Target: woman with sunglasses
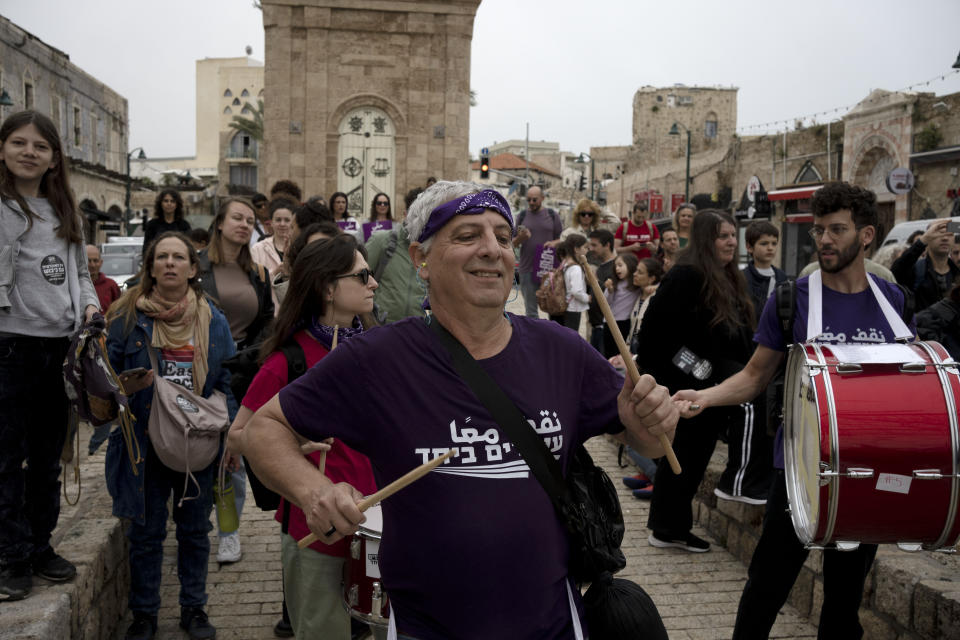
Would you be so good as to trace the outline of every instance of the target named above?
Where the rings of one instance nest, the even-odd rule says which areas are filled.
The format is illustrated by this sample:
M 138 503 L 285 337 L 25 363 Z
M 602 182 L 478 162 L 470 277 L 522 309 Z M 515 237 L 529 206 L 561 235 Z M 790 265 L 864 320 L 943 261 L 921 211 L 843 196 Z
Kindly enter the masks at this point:
M 295 259 L 288 290 L 276 320 L 274 333 L 264 344 L 260 355 L 262 367 L 248 389 L 228 437 L 228 448 L 237 454 L 243 428 L 256 411 L 288 384 L 288 366 L 283 350 L 293 342 L 302 349 L 307 368 L 312 367 L 330 352 L 335 330 L 338 342 L 352 339 L 364 330 L 359 317 L 372 312 L 374 292 L 378 285 L 366 264 L 364 248 L 350 235 L 340 234 L 333 238 L 309 243 Z M 341 603 L 341 575 L 350 540 L 345 538 L 332 545 L 316 542 L 306 549 L 298 549 L 297 541 L 310 533 L 304 512 L 284 500 L 277 511 L 276 520 L 282 524 L 282 556 L 285 599 L 293 633 L 297 638 L 326 638 L 350 640 L 350 619 Z M 376 490 L 372 469 L 367 458 L 338 441 L 305 444 L 305 455 L 315 466 L 319 466 L 322 450 L 326 451 L 325 473 L 334 482 L 348 482 L 367 495 Z
M 369 222 L 388 221 L 393 221 L 389 195 L 382 193 L 378 193 L 372 201 Z
M 587 198 L 583 198 L 578 203 L 572 214 L 572 221 L 570 226 L 563 230 L 559 239 L 564 240 L 572 234 L 577 234 L 587 238 L 591 232 L 597 229 L 600 223 L 601 211 L 599 206 L 594 202 Z

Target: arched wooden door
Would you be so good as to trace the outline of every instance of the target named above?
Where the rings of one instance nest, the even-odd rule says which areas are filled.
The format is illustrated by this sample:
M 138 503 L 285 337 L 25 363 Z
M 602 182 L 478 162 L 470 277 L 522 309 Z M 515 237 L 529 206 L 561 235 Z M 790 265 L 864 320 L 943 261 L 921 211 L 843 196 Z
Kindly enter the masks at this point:
M 366 216 L 370 209 L 370 203 L 376 194 L 382 192 L 390 196 L 392 203 L 395 190 L 395 127 L 388 115 L 380 109 L 373 107 L 361 107 L 350 112 L 344 117 L 339 126 L 338 165 L 338 190 L 348 194 L 348 213 L 359 218 Z M 395 202 L 391 209 L 396 210 Z

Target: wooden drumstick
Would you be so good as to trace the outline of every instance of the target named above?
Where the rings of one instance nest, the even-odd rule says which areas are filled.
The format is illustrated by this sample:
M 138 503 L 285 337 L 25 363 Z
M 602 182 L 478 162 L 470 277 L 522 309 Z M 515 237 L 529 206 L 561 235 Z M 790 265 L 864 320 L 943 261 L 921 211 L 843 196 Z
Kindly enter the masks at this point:
M 453 456 L 458 455 L 458 449 L 452 449 L 446 453 L 412 470 L 373 494 L 360 501 L 357 505 L 360 511 L 364 512 L 370 507 L 387 498 L 421 478 Z M 319 539 L 316 534 L 311 533 L 298 542 L 298 548 L 305 548 Z M 331 535 L 336 531 L 334 529 L 324 535 Z
M 579 256 L 578 261 L 589 282 L 595 298 L 617 345 L 618 349 L 633 383 L 635 385 L 639 382 L 640 376 L 637 366 L 624 340 L 602 288 L 586 260 L 585 256 Z M 670 442 L 665 434 L 659 434 L 659 441 L 664 450 L 672 471 L 678 476 L 681 472 L 681 467 Z

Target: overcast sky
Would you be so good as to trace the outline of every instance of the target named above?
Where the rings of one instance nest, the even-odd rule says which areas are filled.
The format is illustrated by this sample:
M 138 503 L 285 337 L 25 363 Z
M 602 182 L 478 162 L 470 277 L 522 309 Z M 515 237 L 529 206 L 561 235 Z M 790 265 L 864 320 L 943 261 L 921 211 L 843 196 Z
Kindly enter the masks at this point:
M 470 152 L 476 155 L 482 146 L 512 138 L 523 138 L 529 122 L 531 140 L 557 141 L 565 151 L 587 151 L 591 145 L 630 144 L 632 95 L 640 86 L 699 85 L 739 86 L 738 124 L 743 134 L 760 133 L 762 129 L 746 127 L 830 110 L 816 121 L 835 119 L 875 88 L 896 90 L 936 78 L 918 90 L 950 93 L 960 91 L 960 74 L 951 68 L 960 51 L 960 0 L 868 0 L 784 2 L 780 0 L 671 0 L 667 2 L 640 0 L 482 0 L 474 25 L 471 84 L 480 103 L 471 110 Z M 250 44 L 255 58 L 263 60 L 262 14 L 247 0 L 2 0 L 0 14 L 70 55 L 73 62 L 129 99 L 131 149 L 142 145 L 152 157 L 194 155 L 195 59 L 240 56 Z M 768 132 L 784 128 L 782 123 L 765 127 Z

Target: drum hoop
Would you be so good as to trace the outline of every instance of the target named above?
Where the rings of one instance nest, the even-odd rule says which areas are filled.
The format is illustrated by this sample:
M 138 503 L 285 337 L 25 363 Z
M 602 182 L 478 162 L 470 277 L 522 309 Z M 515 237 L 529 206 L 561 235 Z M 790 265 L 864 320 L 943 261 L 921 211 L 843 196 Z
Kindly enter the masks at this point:
M 833 391 L 832 381 L 821 346 L 816 343 L 811 343 L 820 365 L 821 365 L 827 406 L 829 435 L 830 439 L 829 446 L 830 453 L 829 470 L 833 472 L 829 477 L 828 486 L 828 512 L 826 525 L 823 538 L 819 543 L 825 545 L 831 542 L 835 527 L 839 501 L 839 468 L 840 464 L 839 447 L 839 433 L 837 421 L 836 403 Z
M 794 449 L 792 445 L 795 440 L 794 409 L 795 380 L 803 369 L 809 370 L 810 363 L 804 345 L 800 344 L 792 344 L 790 350 L 784 383 L 784 405 L 783 409 L 784 423 L 784 447 L 786 488 L 790 505 L 791 519 L 795 532 L 800 542 L 806 545 L 812 542 L 816 532 L 814 520 L 817 514 L 807 514 L 801 507 L 803 501 L 797 486 L 796 471 L 799 467 L 799 460 L 795 459 Z M 817 392 L 812 375 L 807 374 L 810 381 L 812 391 L 816 398 Z M 802 363 L 794 365 L 794 361 L 802 359 Z
M 932 346 L 922 341 L 917 341 L 915 344 L 923 349 L 931 359 L 940 381 L 947 409 L 950 429 L 952 453 L 951 496 L 945 524 L 941 535 L 933 545 L 926 548 L 931 549 L 941 548 L 947 545 L 948 538 L 956 522 L 960 477 L 958 473 L 960 469 L 960 428 L 958 424 L 956 403 L 951 385 L 947 374 L 942 365 L 943 361 L 940 356 Z

